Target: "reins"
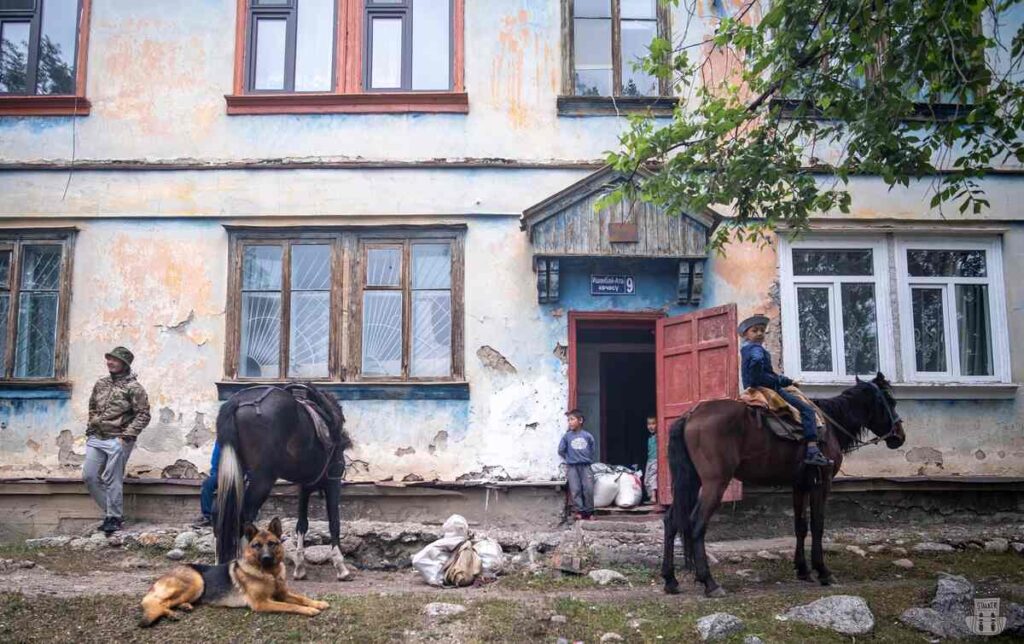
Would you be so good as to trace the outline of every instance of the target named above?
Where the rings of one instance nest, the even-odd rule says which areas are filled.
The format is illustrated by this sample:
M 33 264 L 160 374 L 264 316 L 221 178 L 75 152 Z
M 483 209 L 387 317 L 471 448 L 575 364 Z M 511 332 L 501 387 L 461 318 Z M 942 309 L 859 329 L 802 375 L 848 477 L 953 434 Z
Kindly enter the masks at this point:
M 830 416 L 815 403 L 808 398 L 805 398 L 817 412 L 821 414 L 828 422 L 852 441 L 852 447 L 846 450 L 848 453 L 869 445 L 875 445 L 891 437 L 895 434 L 896 425 L 900 420 L 898 416 L 893 413 L 880 388 L 874 382 L 869 381 L 865 382 L 872 387 L 876 396 L 881 398 L 882 406 L 886 409 L 890 422 L 890 429 L 886 434 L 872 438 L 866 441 L 861 440 L 858 436 L 848 430 L 840 423 Z

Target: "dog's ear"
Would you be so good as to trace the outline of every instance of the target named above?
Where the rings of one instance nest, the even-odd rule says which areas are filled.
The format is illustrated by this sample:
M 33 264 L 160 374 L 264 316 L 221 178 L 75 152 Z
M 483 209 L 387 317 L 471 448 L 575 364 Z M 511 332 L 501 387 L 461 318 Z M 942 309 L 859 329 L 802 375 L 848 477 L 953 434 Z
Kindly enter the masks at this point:
M 255 525 L 251 523 L 247 523 L 243 530 L 245 536 L 247 540 L 251 541 L 255 537 L 258 532 L 258 530 Z
M 269 531 L 280 539 L 283 531 L 281 522 L 278 517 L 274 517 L 271 521 L 268 527 Z

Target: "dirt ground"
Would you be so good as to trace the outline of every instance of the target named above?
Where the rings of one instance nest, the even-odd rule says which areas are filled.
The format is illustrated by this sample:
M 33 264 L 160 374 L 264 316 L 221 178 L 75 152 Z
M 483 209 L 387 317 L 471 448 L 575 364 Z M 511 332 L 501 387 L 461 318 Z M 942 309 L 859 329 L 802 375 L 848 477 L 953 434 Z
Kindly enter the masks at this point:
M 436 589 L 425 584 L 409 569 L 392 572 L 360 570 L 351 582 L 335 582 L 330 566 L 310 566 L 310 580 L 291 583 L 299 591 L 331 602 L 331 608 L 315 618 L 269 615 L 201 606 L 181 619 L 146 630 L 136 628 L 139 601 L 154 578 L 173 565 L 164 556 L 164 549 L 137 547 L 82 552 L 63 548 L 28 548 L 23 545 L 0 546 L 0 642 L 267 642 L 292 641 L 413 642 L 554 642 L 558 640 L 598 642 L 612 632 L 628 642 L 677 642 L 697 640 L 696 618 L 715 612 L 729 612 L 745 620 L 745 632 L 725 641 L 742 643 L 744 635 L 757 635 L 767 642 L 838 642 L 851 640 L 833 633 L 774 618 L 786 609 L 827 595 L 844 594 L 863 596 L 874 613 L 876 625 L 867 642 L 925 642 L 934 639 L 906 628 L 896 619 L 908 607 L 926 605 L 932 596 L 939 571 L 965 575 L 977 586 L 979 595 L 1024 603 L 1024 558 L 1013 552 L 989 552 L 977 547 L 939 554 L 901 553 L 900 547 L 913 548 L 904 538 L 877 532 L 848 543 L 875 541 L 878 552 L 851 553 L 842 542 L 832 542 L 827 559 L 840 584 L 827 588 L 795 579 L 789 559 L 780 554 L 791 543 L 786 539 L 717 543 L 712 549 L 720 559 L 712 569 L 730 595 L 721 599 L 706 599 L 682 573 L 683 595 L 665 596 L 653 565 L 608 565 L 626 576 L 629 584 L 600 587 L 587 577 L 567 576 L 546 567 L 514 569 L 491 584 L 462 589 Z M 441 619 L 425 616 L 422 608 L 430 602 L 447 602 L 466 607 L 460 615 Z M 910 570 L 893 566 L 893 560 L 906 557 L 915 563 Z M 190 552 L 188 562 L 203 558 Z

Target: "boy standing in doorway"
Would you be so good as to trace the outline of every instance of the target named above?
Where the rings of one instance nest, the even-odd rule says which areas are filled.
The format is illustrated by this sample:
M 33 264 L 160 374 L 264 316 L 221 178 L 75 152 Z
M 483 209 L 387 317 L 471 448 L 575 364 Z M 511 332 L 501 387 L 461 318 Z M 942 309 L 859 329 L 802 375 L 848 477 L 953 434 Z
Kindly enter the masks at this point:
M 647 459 L 643 479 L 649 502 L 653 503 L 656 502 L 657 487 L 657 460 L 658 456 L 657 439 L 657 416 L 649 415 L 646 420 L 646 426 L 649 433 L 647 440 Z
M 567 466 L 567 480 L 575 519 L 589 520 L 593 514 L 594 492 L 594 477 L 591 467 L 595 454 L 595 440 L 591 434 L 583 429 L 584 415 L 579 409 L 573 409 L 566 414 L 568 430 L 562 437 L 558 447 L 558 453 Z

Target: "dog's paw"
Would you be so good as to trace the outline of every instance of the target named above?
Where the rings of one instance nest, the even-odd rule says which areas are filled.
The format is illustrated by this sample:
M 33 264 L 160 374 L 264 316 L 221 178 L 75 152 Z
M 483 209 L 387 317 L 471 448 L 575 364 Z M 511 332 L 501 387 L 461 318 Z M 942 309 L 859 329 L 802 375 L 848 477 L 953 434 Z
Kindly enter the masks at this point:
M 194 610 L 194 606 L 192 604 L 188 603 L 184 603 L 177 606 L 178 609 L 183 611 L 190 612 Z
M 305 607 L 303 614 L 307 616 L 312 617 L 319 615 L 321 611 L 319 609 L 310 607 Z
M 325 610 L 329 608 L 330 604 L 325 601 L 314 600 L 314 607 L 320 610 Z

